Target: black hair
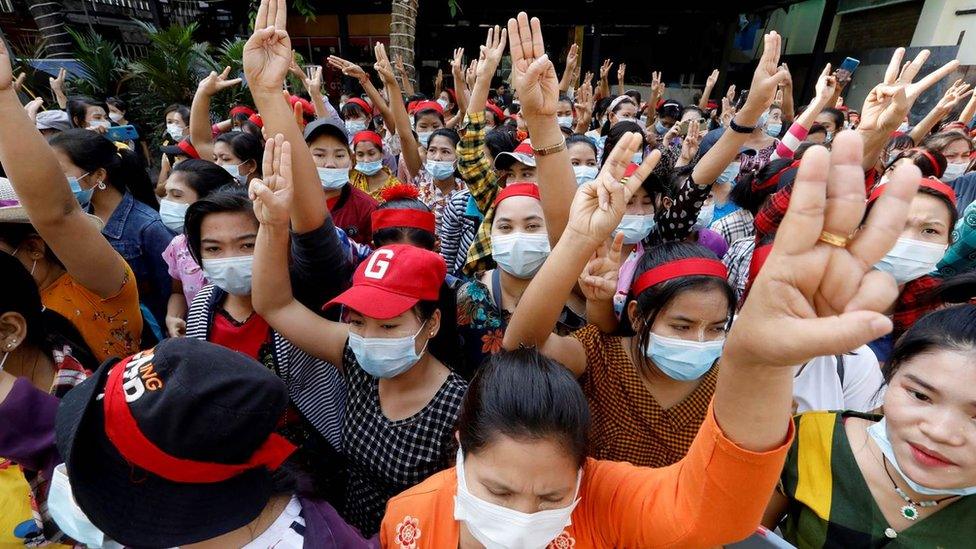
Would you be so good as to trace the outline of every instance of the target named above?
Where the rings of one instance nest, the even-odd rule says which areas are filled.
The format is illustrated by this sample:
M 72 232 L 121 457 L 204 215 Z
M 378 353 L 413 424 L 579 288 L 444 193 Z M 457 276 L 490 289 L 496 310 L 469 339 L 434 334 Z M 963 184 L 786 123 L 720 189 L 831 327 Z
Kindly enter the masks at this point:
M 894 376 L 904 363 L 921 354 L 940 351 L 955 351 L 963 353 L 976 354 L 976 304 L 961 304 L 931 312 L 914 323 L 896 342 L 888 360 L 882 368 L 884 386 L 888 385 Z
M 762 190 L 753 190 L 753 184 L 757 182 L 765 182 L 780 172 L 788 168 L 793 163 L 794 159 L 778 159 L 769 162 L 757 171 L 751 170 L 740 175 L 730 192 L 729 199 L 742 208 L 756 215 L 769 196 L 775 193 L 778 189 L 778 185 L 771 185 L 767 188 Z
M 843 112 L 837 109 L 828 107 L 822 110 L 820 114 L 825 114 L 831 117 L 835 125 L 835 127 L 838 132 L 844 129 L 844 123 L 846 118 Z
M 361 117 L 366 118 L 367 129 L 372 123 L 372 119 L 360 105 L 350 102 L 346 102 L 341 109 L 341 113 L 343 120 L 347 120 L 351 118 L 357 118 Z
M 396 243 L 407 243 L 427 250 L 434 251 L 436 240 L 436 234 L 414 227 L 388 227 L 373 231 L 373 243 L 375 248 Z M 380 205 L 376 210 L 396 209 L 413 210 L 425 212 L 431 212 L 430 208 L 418 199 L 404 197 L 387 201 Z
M 218 189 L 190 205 L 186 211 L 185 218 L 184 232 L 189 250 L 198 265 L 202 265 L 201 244 L 202 235 L 201 229 L 204 218 L 211 214 L 220 213 L 245 213 L 252 217 L 257 228 L 258 222 L 253 212 L 253 206 L 245 189 L 235 186 L 226 186 Z
M 887 162 L 887 159 L 893 149 L 903 150 L 911 148 L 915 146 L 915 142 L 909 134 L 905 133 L 891 137 L 883 148 L 883 162 Z
M 102 107 L 107 115 L 109 111 L 106 103 L 87 96 L 73 96 L 68 99 L 67 106 L 67 112 L 72 126 L 76 128 L 86 128 L 84 121 L 88 107 Z
M 599 160 L 600 166 L 603 166 L 617 142 L 629 133 L 636 132 L 641 135 L 641 151 L 643 151 L 647 144 L 643 131 L 636 122 L 626 120 L 619 122 L 609 129 L 603 151 L 603 156 Z
M 180 104 L 171 104 L 164 110 L 163 115 L 164 118 L 171 113 L 175 112 L 180 115 L 184 122 L 189 126 L 190 118 L 190 110 L 187 106 Z
M 636 104 L 639 108 L 642 98 L 641 94 L 638 90 L 634 89 L 629 89 L 624 92 L 624 94 L 631 98 Z
M 0 222 L 0 241 L 5 243 L 16 250 L 25 242 L 32 237 L 44 242 L 43 239 L 32 225 L 28 223 L 6 223 Z M 49 261 L 63 267 L 61 262 L 50 248 L 45 241 L 44 246 L 44 257 Z
M 728 320 L 730 324 L 737 304 L 734 291 L 725 279 L 700 275 L 691 275 L 668 280 L 646 289 L 636 296 L 629 289 L 618 331 L 621 335 L 634 335 L 639 349 L 645 349 L 649 343 L 651 328 L 660 312 L 679 295 L 685 291 L 718 288 L 726 294 L 728 306 Z M 718 259 L 714 252 L 699 244 L 675 241 L 660 244 L 647 249 L 638 261 L 633 278 L 634 282 L 647 271 L 673 261 L 694 258 Z M 638 316 L 643 320 L 640 326 L 633 326 L 627 313 L 628 306 L 631 300 L 636 300 Z
M 923 177 L 941 177 L 947 166 L 947 161 L 943 154 L 934 149 L 930 149 L 922 145 L 922 146 L 904 150 L 889 162 L 883 162 L 885 170 L 891 168 L 900 160 L 904 158 L 909 158 L 920 170 Z
M 457 146 L 460 140 L 460 136 L 455 129 L 445 127 L 435 130 L 431 135 L 430 140 L 432 140 L 436 137 L 441 136 L 448 138 L 451 142 L 453 147 Z
M 49 141 L 50 146 L 59 150 L 69 157 L 72 163 L 87 172 L 93 172 L 101 168 L 107 171 L 107 182 L 123 194 L 127 191 L 137 200 L 157 210 L 158 204 L 154 191 L 154 187 L 138 154 L 128 149 L 120 149 L 111 141 L 98 133 L 83 129 L 73 128 L 52 136 Z
M 682 112 L 682 118 L 686 113 L 694 111 L 698 113 L 699 118 L 705 119 L 704 111 L 696 105 L 689 105 L 685 106 Z
M 261 127 L 256 124 L 248 119 L 243 121 L 239 126 L 242 133 L 245 133 L 253 136 L 263 143 L 264 142 L 264 138 Z
M 236 184 L 235 179 L 222 167 L 212 162 L 199 159 L 187 159 L 174 166 L 171 173 L 181 173 L 187 185 L 197 193 L 198 199 L 202 198 L 221 187 Z
M 461 447 L 465 455 L 478 452 L 502 435 L 521 440 L 537 440 L 550 438 L 561 444 L 581 467 L 586 457 L 591 418 L 587 400 L 578 382 L 569 370 L 559 363 L 544 356 L 537 349 L 520 349 L 512 351 L 501 351 L 490 356 L 471 381 L 460 409 L 457 425 Z
M 442 113 L 433 108 L 425 108 L 414 113 L 414 127 L 422 116 L 431 115 L 435 115 L 439 121 L 443 124 L 445 123 L 444 117 Z
M 584 135 L 575 134 L 566 138 L 566 143 L 567 149 L 577 144 L 585 144 L 593 150 L 595 157 L 598 153 L 598 149 L 592 139 Z
M 503 125 L 497 126 L 486 133 L 485 142 L 493 159 L 499 154 L 503 152 L 513 152 L 518 144 L 515 129 Z
M 427 100 L 428 98 L 425 94 L 417 92 L 411 95 L 407 98 L 407 102 L 422 101 Z
M 572 107 L 573 103 L 573 102 L 571 98 L 567 95 L 563 93 L 560 93 L 558 98 L 558 102 L 563 103 L 561 102 L 566 102 L 570 104 Z
M 250 134 L 243 132 L 229 132 L 221 135 L 215 140 L 215 143 L 220 142 L 227 144 L 231 149 L 236 157 L 243 162 L 253 161 L 255 164 L 255 176 L 262 176 L 263 146 L 263 141 Z
M 826 134 L 827 132 L 826 127 L 818 123 L 814 123 L 808 132 L 808 136 L 814 134 Z
M 112 96 L 114 97 L 108 97 L 105 101 L 107 105 L 114 107 L 118 110 L 125 112 L 127 111 L 127 104 L 122 99 Z

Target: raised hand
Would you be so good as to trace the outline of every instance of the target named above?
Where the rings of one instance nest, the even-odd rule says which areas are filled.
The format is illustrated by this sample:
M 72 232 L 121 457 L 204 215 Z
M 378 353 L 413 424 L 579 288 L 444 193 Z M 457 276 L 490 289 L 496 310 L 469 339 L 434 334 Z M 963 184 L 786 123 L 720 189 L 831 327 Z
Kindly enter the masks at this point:
M 842 132 L 835 138 L 832 153 L 821 147 L 811 148 L 803 157 L 787 212 L 779 228 L 773 249 L 758 276 L 728 338 L 723 358 L 729 353 L 731 363 L 764 366 L 786 366 L 802 364 L 815 357 L 842 354 L 890 332 L 893 323 L 883 314 L 899 293 L 891 275 L 871 268 L 894 244 L 902 230 L 920 179 L 920 171 L 913 165 L 898 167 L 865 223 L 861 224 L 865 206 L 861 139 L 853 132 Z M 843 246 L 827 243 L 821 236 L 825 234 L 849 243 Z M 769 345 L 774 338 L 779 344 Z
M 820 75 L 815 85 L 815 101 L 823 107 L 826 107 L 829 101 L 834 95 L 836 91 L 838 83 L 836 77 L 831 72 L 831 64 L 828 63 Z
M 716 84 L 720 74 L 718 69 L 714 69 L 711 73 L 706 79 L 706 87 L 710 88 L 714 88 Z
M 512 80 L 521 104 L 521 113 L 523 117 L 554 117 L 558 106 L 559 86 L 555 69 L 545 50 L 539 19 L 534 17 L 530 20 L 525 12 L 520 12 L 516 19 L 508 19 L 508 32 L 511 37 L 510 48 L 512 59 Z
M 607 80 L 610 71 L 613 64 L 610 59 L 605 59 L 600 69 L 600 80 Z
M 36 122 L 36 117 L 43 104 L 43 98 L 38 97 L 28 102 L 24 107 L 26 112 L 31 120 Z
M 344 75 L 352 77 L 361 82 L 365 81 L 368 77 L 364 69 L 359 65 L 336 56 L 330 55 L 327 61 L 329 65 L 341 71 Z
M 753 76 L 746 103 L 741 110 L 751 116 L 754 114 L 756 118 L 772 104 L 778 86 L 789 77 L 789 73 L 784 66 L 779 65 L 782 39 L 778 33 L 772 31 L 764 36 L 764 49 Z
M 376 61 L 374 65 L 374 68 L 380 76 L 383 81 L 385 86 L 391 89 L 399 89 L 392 67 L 384 46 L 380 41 L 374 47 L 374 53 Z
M 455 49 L 451 64 L 453 74 L 462 74 L 464 67 L 463 61 L 464 51 L 465 51 L 463 47 L 460 47 Z
M 66 69 L 60 67 L 57 77 L 49 78 L 49 83 L 52 90 L 55 94 L 64 94 L 64 85 L 66 78 L 67 74 Z
M 877 130 L 884 132 L 890 132 L 898 126 L 921 94 L 958 67 L 958 60 L 953 60 L 927 75 L 917 82 L 913 81 L 930 55 L 929 50 L 922 50 L 912 62 L 902 65 L 905 53 L 905 48 L 898 48 L 893 55 L 885 74 L 884 80 L 869 92 L 861 111 L 861 119 L 857 129 L 862 132 Z
M 781 89 L 792 89 L 793 85 L 792 76 L 789 70 L 788 66 L 785 62 L 781 64 L 781 70 L 785 71 L 786 75 L 781 83 L 780 82 Z
M 285 0 L 261 0 L 254 25 L 255 30 L 244 46 L 243 59 L 244 71 L 250 88 L 255 91 L 277 94 L 281 90 L 293 59 L 290 39 L 286 29 L 287 11 Z
M 635 172 L 628 178 L 626 184 L 621 181 L 634 153 L 642 148 L 642 137 L 639 133 L 633 132 L 624 135 L 616 144 L 596 179 L 581 186 L 574 197 L 571 207 L 566 231 L 572 231 L 580 238 L 597 246 L 608 238 L 610 234 L 619 224 L 626 210 L 627 201 L 657 164 L 660 158 L 660 152 L 656 150 L 647 156 Z
M 574 107 L 576 111 L 577 120 L 588 114 L 591 115 L 594 108 L 593 91 L 591 83 L 588 81 L 584 81 L 584 83 L 576 90 Z
M 435 88 L 436 89 L 440 89 L 443 84 L 444 75 L 443 74 L 443 70 L 440 68 L 438 68 L 438 71 L 435 77 L 435 82 L 434 80 Z
M 509 30 L 496 26 L 489 28 L 485 44 L 480 47 L 480 51 L 479 58 L 476 65 L 476 77 L 479 79 L 489 79 L 493 76 L 504 53 Z
M 685 165 L 689 164 L 694 158 L 698 151 L 702 137 L 699 120 L 696 119 L 689 122 L 687 133 L 683 141 L 680 156 L 680 160 L 684 161 Z
M 946 114 L 950 113 L 962 100 L 973 94 L 974 90 L 970 89 L 971 86 L 959 78 L 948 88 L 943 96 L 938 103 L 936 107 Z
M 265 145 L 263 160 L 263 179 L 257 178 L 253 179 L 250 185 L 249 194 L 252 201 L 255 215 L 261 224 L 268 225 L 287 226 L 289 222 L 293 190 L 291 147 L 282 134 L 276 134 L 273 139 L 268 139 Z
M 626 63 L 620 63 L 617 73 L 618 83 L 623 84 L 624 82 L 626 70 Z
M 575 42 L 571 46 L 567 55 L 566 64 L 567 69 L 571 67 L 574 73 L 579 67 L 578 46 Z
M 394 61 L 396 69 L 401 78 L 406 79 L 410 78 L 407 72 L 402 58 L 400 54 L 396 54 L 394 57 Z
M 596 251 L 580 275 L 578 281 L 584 297 L 589 301 L 611 301 L 615 295 L 619 276 L 619 272 L 622 259 L 623 233 L 619 233 L 610 241 L 605 241 Z
M 205 78 L 201 80 L 198 86 L 198 90 L 202 93 L 212 96 L 224 90 L 238 85 L 242 82 L 241 78 L 228 79 L 231 67 L 227 66 L 220 74 L 213 71 Z
M 659 71 L 652 71 L 651 98 L 649 105 L 652 109 L 656 108 L 657 101 L 664 97 L 665 90 L 665 86 L 662 80 L 662 73 Z

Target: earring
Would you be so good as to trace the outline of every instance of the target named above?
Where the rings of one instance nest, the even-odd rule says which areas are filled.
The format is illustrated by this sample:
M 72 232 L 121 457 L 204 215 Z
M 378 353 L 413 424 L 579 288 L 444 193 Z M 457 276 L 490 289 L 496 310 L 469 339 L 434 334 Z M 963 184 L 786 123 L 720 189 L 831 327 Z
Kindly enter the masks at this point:
M 95 186 L 100 190 L 104 190 L 106 189 L 106 185 L 104 182 L 100 182 Z

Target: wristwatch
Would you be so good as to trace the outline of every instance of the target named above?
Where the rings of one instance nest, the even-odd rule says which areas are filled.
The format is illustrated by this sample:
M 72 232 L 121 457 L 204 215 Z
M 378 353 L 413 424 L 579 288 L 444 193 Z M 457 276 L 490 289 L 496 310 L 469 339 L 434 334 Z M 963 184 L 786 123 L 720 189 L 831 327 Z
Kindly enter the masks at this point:
M 729 123 L 729 128 L 733 131 L 737 133 L 744 134 L 751 134 L 756 128 L 756 126 L 742 126 L 736 123 L 733 116 Z

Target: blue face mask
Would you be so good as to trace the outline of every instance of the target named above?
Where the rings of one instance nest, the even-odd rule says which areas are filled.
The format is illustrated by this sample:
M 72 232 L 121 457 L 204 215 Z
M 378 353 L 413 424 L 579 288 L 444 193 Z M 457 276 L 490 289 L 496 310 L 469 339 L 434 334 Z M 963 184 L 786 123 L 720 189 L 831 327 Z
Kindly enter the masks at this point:
M 647 237 L 657 224 L 653 215 L 624 215 L 615 232 L 624 233 L 624 244 L 635 244 Z
M 715 208 L 715 204 L 711 203 L 702 207 L 699 212 L 697 219 L 693 227 L 693 230 L 699 230 L 708 227 L 711 223 L 714 217 Z
M 689 381 L 699 379 L 710 370 L 715 361 L 720 357 L 725 339 L 704 342 L 692 341 L 661 336 L 652 332 L 647 346 L 645 350 L 645 355 L 654 362 L 657 367 L 670 378 L 680 381 Z
M 418 132 L 418 138 L 420 145 L 424 147 L 428 147 L 429 142 L 434 131 L 430 131 L 428 132 Z
M 430 174 L 433 179 L 439 181 L 447 180 L 453 176 L 455 171 L 455 163 L 452 161 L 441 161 L 427 160 L 425 167 L 426 171 Z
M 238 184 L 242 185 L 246 184 L 247 180 L 247 175 L 241 175 L 239 167 L 242 166 L 245 162 L 237 165 L 227 164 L 220 166 L 226 171 L 236 180 Z
M 361 173 L 367 176 L 372 176 L 379 172 L 383 168 L 382 159 L 374 161 L 368 162 L 357 162 L 355 169 Z
M 377 378 L 392 378 L 405 372 L 415 365 L 426 350 L 426 344 L 419 354 L 416 351 L 415 339 L 424 328 L 425 322 L 415 335 L 398 338 L 365 338 L 351 331 L 349 333 L 349 345 L 362 369 L 371 376 Z
M 669 128 L 665 127 L 660 121 L 656 121 L 655 124 L 655 130 L 659 135 L 664 136 L 667 132 Z
M 588 166 L 583 165 L 579 166 L 574 166 L 573 168 L 576 179 L 578 185 L 581 185 L 589 181 L 595 180 L 598 174 L 598 168 L 595 166 Z
M 349 172 L 347 168 L 324 168 L 320 167 L 316 169 L 322 186 L 325 190 L 333 190 L 340 189 L 349 182 Z
M 954 495 L 963 496 L 968 496 L 976 494 L 976 486 L 946 489 L 935 489 L 926 487 L 915 482 L 904 473 L 898 464 L 892 445 L 888 437 L 886 425 L 886 419 L 882 417 L 882 420 L 874 424 L 866 430 L 875 442 L 887 460 L 895 469 L 907 484 L 917 493 L 932 496 L 950 496 Z
M 765 129 L 766 134 L 770 136 L 775 138 L 779 136 L 782 129 L 782 123 L 774 123 L 772 124 L 768 124 Z
M 355 136 L 358 132 L 363 131 L 367 129 L 367 124 L 363 121 L 357 120 L 345 121 L 346 127 L 350 136 Z
M 639 152 L 635 152 L 632 156 L 631 162 L 639 165 L 642 163 L 643 157 L 643 152 L 641 151 L 637 151 Z
M 717 177 L 716 183 L 723 184 L 732 183 L 738 174 L 740 170 L 740 162 L 736 161 L 729 164 L 721 174 Z
M 159 211 L 160 217 L 164 225 L 172 231 L 178 233 L 182 233 L 184 228 L 185 216 L 189 204 L 180 203 L 166 199 L 162 199 L 159 203 Z
M 89 206 L 95 187 L 85 190 L 82 189 L 80 185 L 79 178 L 72 176 L 66 176 L 70 187 L 76 199 L 84 210 Z M 82 178 L 90 174 L 86 173 L 80 177 Z
M 107 538 L 101 530 L 93 525 L 74 499 L 64 463 L 55 467 L 50 484 L 47 504 L 50 515 L 64 534 L 85 546 L 93 548 L 121 548 L 121 545 Z

